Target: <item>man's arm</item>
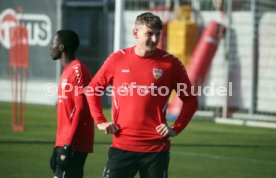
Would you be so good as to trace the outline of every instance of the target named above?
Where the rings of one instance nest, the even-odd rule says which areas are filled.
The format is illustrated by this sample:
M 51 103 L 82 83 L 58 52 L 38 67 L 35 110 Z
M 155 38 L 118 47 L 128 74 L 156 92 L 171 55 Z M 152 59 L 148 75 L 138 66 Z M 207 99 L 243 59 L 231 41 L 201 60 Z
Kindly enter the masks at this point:
M 75 96 L 75 111 L 71 119 L 72 119 L 72 121 L 69 133 L 68 134 L 60 157 L 58 162 L 60 166 L 64 169 L 67 167 L 70 160 L 70 156 L 72 149 L 71 145 L 73 141 L 77 129 L 80 124 L 82 116 L 85 100 L 85 96 L 82 94 L 80 95 Z
M 184 67 L 180 61 L 178 61 L 178 63 L 175 67 L 176 70 L 175 75 L 176 73 L 175 80 L 175 85 L 177 85 L 173 88 L 175 89 L 178 95 L 178 96 L 182 101 L 183 102 L 181 110 L 179 115 L 177 119 L 174 123 L 172 127 L 176 134 L 180 133 L 188 124 L 189 123 L 198 107 L 198 103 L 197 96 L 193 94 L 192 90 L 193 88 Z M 183 90 L 180 86 L 184 86 Z
M 176 134 L 180 133 L 188 124 L 192 118 L 194 114 L 198 107 L 198 101 L 196 96 L 192 96 L 194 97 L 190 97 L 189 100 L 184 100 L 180 97 L 182 99 L 183 103 L 182 108 L 177 120 L 175 122 L 172 127 Z
M 165 136 L 169 136 L 174 137 L 186 127 L 192 118 L 192 117 L 197 109 L 198 106 L 196 97 L 194 97 L 184 103 L 183 103 L 182 107 L 181 112 L 178 117 L 173 126 L 169 126 L 165 124 L 161 124 L 156 127 L 156 131 L 165 137 Z
M 165 137 L 166 136 L 175 136 L 181 132 L 188 124 L 192 118 L 196 110 L 197 110 L 198 104 L 197 96 L 192 95 L 192 88 L 191 84 L 184 67 L 181 63 L 182 62 L 178 61 L 174 68 L 175 72 L 174 83 L 174 89 L 175 89 L 178 95 L 183 102 L 181 110 L 179 115 L 176 121 L 174 122 L 173 126 L 169 126 L 165 124 L 160 124 L 160 125 L 156 127 L 156 131 Z M 179 86 L 181 83 L 181 86 L 185 86 L 185 90 L 181 91 L 177 91 L 180 87 Z
M 101 101 L 101 97 L 104 93 L 105 88 L 109 85 L 112 84 L 113 76 L 113 72 L 114 66 L 112 54 L 105 62 L 101 68 L 99 70 L 91 81 L 86 91 L 86 96 L 89 106 L 90 112 L 98 128 L 98 129 L 103 131 L 107 134 L 111 134 L 115 133 L 119 130 L 119 126 L 113 122 L 107 122 L 107 120 L 103 113 L 102 105 Z
M 96 89 L 101 85 L 96 85 L 92 83 L 95 81 L 92 81 L 89 86 L 91 90 L 86 92 L 86 96 L 89 106 L 90 112 L 99 130 L 103 131 L 107 134 L 111 134 L 115 133 L 119 130 L 119 126 L 112 121 L 111 122 L 107 122 L 107 120 L 103 113 L 102 105 L 101 100 L 101 95 Z
M 85 98 L 84 94 L 79 95 L 75 96 L 75 111 L 73 116 L 72 119 L 71 127 L 67 137 L 66 142 L 67 145 L 71 145 L 71 144 L 73 140 L 77 129 L 81 121 L 81 118 L 83 118 L 83 111 L 82 113 L 85 103 Z

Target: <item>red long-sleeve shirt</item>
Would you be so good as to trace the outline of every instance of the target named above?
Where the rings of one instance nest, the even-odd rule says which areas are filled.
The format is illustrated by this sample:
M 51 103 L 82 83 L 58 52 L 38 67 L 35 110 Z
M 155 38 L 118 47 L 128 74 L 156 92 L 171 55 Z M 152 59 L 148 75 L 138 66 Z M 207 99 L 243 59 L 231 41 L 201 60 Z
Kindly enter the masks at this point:
M 182 88 L 186 88 L 186 92 L 179 92 L 181 98 L 184 103 L 180 114 L 173 126 L 176 133 L 179 133 L 189 122 L 197 108 L 197 97 L 191 94 L 191 85 L 183 65 L 178 59 L 162 50 L 157 49 L 154 55 L 149 57 L 141 57 L 136 55 L 134 51 L 135 47 L 130 47 L 111 54 L 97 73 L 89 85 L 93 90 L 87 93 L 88 101 L 91 113 L 96 123 L 106 122 L 106 119 L 102 112 L 100 96 L 101 87 L 108 87 L 112 85 L 113 96 L 112 97 L 112 114 L 114 122 L 119 125 L 120 131 L 113 135 L 113 139 L 112 146 L 118 148 L 125 150 L 139 152 L 158 152 L 170 149 L 170 142 L 168 137 L 165 138 L 156 131 L 156 127 L 161 124 L 166 122 L 166 110 L 170 94 L 173 89 Z M 110 88 L 107 88 L 107 92 L 110 93 Z
M 74 150 L 87 153 L 93 151 L 94 133 L 94 123 L 90 113 L 87 101 L 83 91 L 88 84 L 92 78 L 88 70 L 84 64 L 79 61 L 80 60 L 74 59 L 69 65 L 65 67 L 61 76 L 60 83 L 58 89 L 58 100 L 57 123 L 57 128 L 56 141 L 55 145 L 63 147 L 65 143 L 66 144 L 70 144 Z

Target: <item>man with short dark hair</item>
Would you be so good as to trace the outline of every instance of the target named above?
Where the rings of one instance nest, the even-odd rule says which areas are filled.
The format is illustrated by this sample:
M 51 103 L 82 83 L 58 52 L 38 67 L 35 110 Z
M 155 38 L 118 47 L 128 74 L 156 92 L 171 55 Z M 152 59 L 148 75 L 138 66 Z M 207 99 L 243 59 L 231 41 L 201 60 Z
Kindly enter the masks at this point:
M 56 140 L 54 149 L 50 161 L 50 165 L 54 174 L 54 178 L 83 178 L 83 170 L 88 153 L 93 152 L 94 132 L 94 124 L 91 116 L 86 98 L 83 91 L 90 81 L 92 77 L 91 77 L 90 73 L 86 67 L 79 59 L 75 58 L 75 52 L 79 46 L 79 37 L 73 30 L 60 30 L 55 35 L 52 41 L 50 49 L 52 59 L 56 60 L 60 59 L 61 63 L 64 68 L 60 80 L 58 91 L 57 129 Z
M 169 161 L 170 139 L 180 133 L 188 124 L 197 108 L 197 97 L 192 95 L 191 90 L 191 85 L 184 67 L 179 60 L 172 55 L 162 50 L 157 48 L 162 28 L 162 23 L 159 17 L 148 12 L 137 16 L 134 29 L 133 34 L 136 39 L 136 45 L 132 47 L 126 48 L 111 54 L 97 73 L 88 86 L 92 88 L 86 92 L 91 113 L 96 123 L 98 128 L 108 134 L 114 134 L 112 144 L 108 154 L 108 159 L 103 176 L 105 178 L 133 178 L 138 171 L 141 178 L 167 178 Z M 171 90 L 178 90 L 178 83 L 185 87 L 185 92 L 178 92 L 183 104 L 181 112 L 178 118 L 172 126 L 167 125 L 166 118 L 166 110 Z M 112 111 L 113 121 L 108 122 L 102 112 L 102 107 L 99 94 L 100 88 L 105 88 L 110 84 L 113 88 Z

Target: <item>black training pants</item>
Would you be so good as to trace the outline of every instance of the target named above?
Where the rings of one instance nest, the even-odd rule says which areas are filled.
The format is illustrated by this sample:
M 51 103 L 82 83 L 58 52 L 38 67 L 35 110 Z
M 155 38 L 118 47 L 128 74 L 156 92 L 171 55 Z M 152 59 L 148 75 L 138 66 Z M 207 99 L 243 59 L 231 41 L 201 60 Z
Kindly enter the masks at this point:
M 108 153 L 108 160 L 103 174 L 103 178 L 133 178 L 138 171 L 141 178 L 168 178 L 169 153 L 168 151 L 158 152 L 142 153 L 144 152 L 132 152 L 119 149 L 111 147 Z

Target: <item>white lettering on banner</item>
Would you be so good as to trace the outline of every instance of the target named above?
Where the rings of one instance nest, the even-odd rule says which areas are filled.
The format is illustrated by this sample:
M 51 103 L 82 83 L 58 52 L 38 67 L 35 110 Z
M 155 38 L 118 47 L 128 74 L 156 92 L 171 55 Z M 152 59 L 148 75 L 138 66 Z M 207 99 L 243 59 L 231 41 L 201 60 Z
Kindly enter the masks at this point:
M 42 14 L 23 14 L 17 13 L 12 9 L 5 9 L 0 16 L 0 42 L 5 48 L 9 49 L 10 47 L 10 36 L 9 32 L 11 28 L 15 27 L 19 23 L 25 26 L 26 26 L 28 33 L 28 41 L 29 45 L 36 46 L 46 46 L 50 43 L 52 34 L 51 33 L 52 26 L 50 18 L 46 15 Z

